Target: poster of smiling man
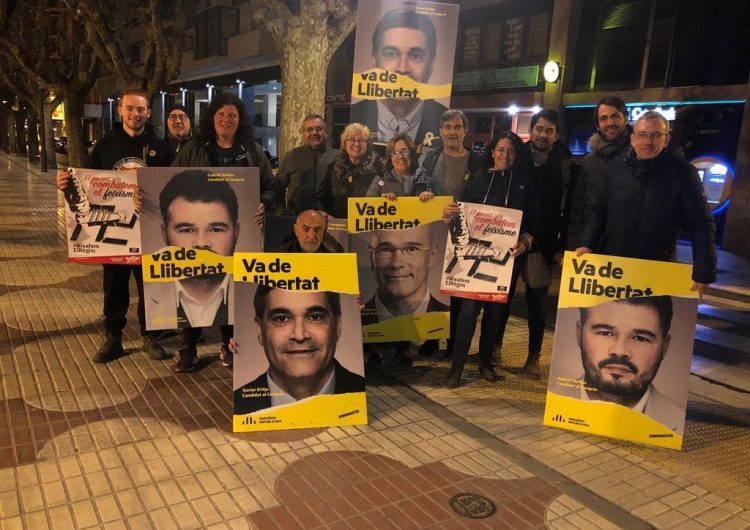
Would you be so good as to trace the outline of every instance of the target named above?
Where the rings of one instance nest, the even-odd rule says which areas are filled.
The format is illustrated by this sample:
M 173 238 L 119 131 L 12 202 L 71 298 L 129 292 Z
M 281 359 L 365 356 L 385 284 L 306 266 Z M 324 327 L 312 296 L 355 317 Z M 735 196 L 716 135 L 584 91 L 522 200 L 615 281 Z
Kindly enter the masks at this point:
M 240 253 L 235 256 L 236 286 L 236 352 L 234 366 L 234 432 L 367 424 L 363 353 L 357 296 L 359 290 L 355 256 L 351 254 L 319 253 Z
M 355 44 L 354 70 L 352 86 L 352 105 L 350 121 L 367 125 L 376 142 L 386 142 L 397 134 L 406 134 L 417 143 L 430 145 L 439 140 L 439 120 L 450 104 L 459 10 L 459 6 L 434 2 L 390 0 L 373 0 L 359 3 Z
M 257 168 L 142 168 L 137 170 L 143 202 L 142 208 L 141 235 L 143 246 L 142 262 L 147 330 L 189 328 L 234 324 L 233 304 L 234 290 L 232 269 L 234 252 L 259 250 L 261 246 L 261 229 L 252 219 L 251 213 L 257 210 L 259 202 L 259 177 Z

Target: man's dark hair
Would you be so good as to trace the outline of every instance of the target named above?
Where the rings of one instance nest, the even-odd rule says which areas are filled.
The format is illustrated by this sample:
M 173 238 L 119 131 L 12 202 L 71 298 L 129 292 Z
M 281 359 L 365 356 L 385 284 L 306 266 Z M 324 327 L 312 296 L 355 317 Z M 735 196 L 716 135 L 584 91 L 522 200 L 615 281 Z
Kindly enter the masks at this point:
M 517 156 L 519 156 L 523 145 L 522 141 L 518 135 L 509 131 L 504 131 L 495 135 L 485 151 L 485 162 L 488 168 L 492 168 L 494 164 L 492 153 L 500 140 L 506 139 L 510 140 L 516 152 Z
M 445 122 L 459 118 L 463 125 L 464 130 L 468 132 L 468 120 L 464 112 L 458 109 L 447 109 L 441 116 L 440 121 L 440 125 L 441 129 Z
M 539 119 L 543 118 L 548 121 L 552 123 L 559 132 L 559 115 L 557 111 L 550 108 L 546 108 L 537 113 L 533 115 L 531 119 L 530 126 L 532 128 L 535 126 Z
M 673 304 L 671 296 L 650 296 L 646 297 L 635 297 L 616 300 L 615 303 L 643 307 L 652 307 L 657 313 L 661 331 L 664 338 L 668 335 L 671 327 L 671 323 L 673 315 Z M 588 316 L 588 308 L 580 307 L 580 315 L 581 325 L 584 325 Z
M 231 105 L 236 106 L 239 116 L 239 122 L 234 144 L 245 143 L 251 140 L 253 133 L 253 125 L 247 113 L 246 108 L 241 99 L 234 95 L 225 93 L 222 93 L 215 96 L 211 101 L 205 111 L 201 113 L 200 121 L 199 125 L 200 137 L 204 141 L 216 141 L 217 135 L 214 126 L 214 116 L 222 106 Z
M 276 288 L 270 287 L 266 285 L 258 285 L 253 301 L 256 318 L 262 319 L 265 312 L 268 294 Z M 340 294 L 336 292 L 326 291 L 323 292 L 326 302 L 330 307 L 334 317 L 337 321 L 340 320 L 342 313 L 340 299 Z
M 232 224 L 236 225 L 238 218 L 238 203 L 236 195 L 229 183 L 225 181 L 208 182 L 209 171 L 197 169 L 190 169 L 176 174 L 172 177 L 159 194 L 159 202 L 162 218 L 165 224 L 169 222 L 169 216 L 168 211 L 169 207 L 174 200 L 180 197 L 191 203 L 221 203 L 225 205 L 228 211 Z
M 323 127 L 326 131 L 327 133 L 327 124 L 322 116 L 316 113 L 312 113 L 307 115 L 303 118 L 303 119 L 301 123 L 301 130 L 304 131 L 304 126 L 305 122 L 313 120 L 319 120 L 323 123 Z
M 603 105 L 611 106 L 615 108 L 627 119 L 628 114 L 625 102 L 621 98 L 614 96 L 606 96 L 599 101 L 596 106 L 594 112 L 594 120 L 595 128 L 599 129 L 598 128 L 598 114 L 599 108 Z
M 437 40 L 435 27 L 431 19 L 426 15 L 409 10 L 393 10 L 388 12 L 382 17 L 373 31 L 372 40 L 372 54 L 377 54 L 380 48 L 383 33 L 389 29 L 398 28 L 408 28 L 417 30 L 424 33 L 431 59 L 435 58 L 436 54 Z

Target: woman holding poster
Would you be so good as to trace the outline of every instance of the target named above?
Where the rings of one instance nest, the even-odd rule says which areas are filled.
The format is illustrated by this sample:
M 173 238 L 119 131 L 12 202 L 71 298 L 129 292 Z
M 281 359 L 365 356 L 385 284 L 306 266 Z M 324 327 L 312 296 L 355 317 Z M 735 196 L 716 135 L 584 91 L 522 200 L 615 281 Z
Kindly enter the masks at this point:
M 417 196 L 422 201 L 427 201 L 434 197 L 434 189 L 431 178 L 419 169 L 417 163 L 418 157 L 413 143 L 407 134 L 399 134 L 389 140 L 386 147 L 385 173 L 374 178 L 367 192 L 368 197 L 383 197 L 393 201 L 400 196 Z M 410 343 L 406 341 L 392 342 L 395 350 L 396 356 L 401 363 L 410 366 L 413 362 L 410 353 Z M 378 345 L 371 345 L 372 349 L 368 358 L 368 363 L 377 364 L 382 363 L 382 352 Z
M 526 231 L 529 224 L 529 199 L 526 194 L 528 177 L 521 172 L 516 164 L 517 154 L 521 152 L 522 143 L 519 137 L 511 132 L 503 132 L 494 137 L 489 146 L 484 164 L 465 184 L 461 196 L 462 202 L 486 204 L 521 210 L 524 212 L 518 243 L 512 248 L 512 255 L 516 257 L 529 250 L 534 238 Z M 479 346 L 479 370 L 481 377 L 490 382 L 503 378 L 492 368 L 492 355 L 497 335 L 502 323 L 503 313 L 509 306 L 514 291 L 511 287 L 507 304 L 471 299 L 463 299 L 457 321 L 456 334 L 453 344 L 453 358 L 452 365 L 447 375 L 446 386 L 452 388 L 459 386 L 480 311 L 484 310 Z M 459 213 L 459 206 L 454 203 L 445 207 L 444 218 L 448 220 Z M 514 265 L 512 286 L 518 274 L 519 267 Z

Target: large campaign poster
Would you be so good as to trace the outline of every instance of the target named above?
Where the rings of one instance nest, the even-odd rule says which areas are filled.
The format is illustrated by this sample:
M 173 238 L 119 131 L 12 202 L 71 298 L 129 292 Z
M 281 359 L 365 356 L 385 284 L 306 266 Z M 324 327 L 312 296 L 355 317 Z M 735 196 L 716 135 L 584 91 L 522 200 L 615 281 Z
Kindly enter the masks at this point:
M 458 202 L 459 212 L 451 218 L 442 273 L 441 292 L 451 296 L 503 303 L 507 303 L 514 261 L 511 250 L 517 243 L 520 232 L 522 211 L 490 205 Z
M 66 203 L 65 216 L 69 261 L 81 263 L 98 263 L 140 265 L 141 242 L 140 237 L 139 217 L 135 209 L 133 194 L 137 187 L 135 171 L 119 171 L 70 168 L 71 175 L 64 193 Z
M 264 223 L 264 236 L 263 249 L 267 252 L 292 252 L 311 251 L 301 246 L 300 239 L 311 238 L 311 245 L 319 245 L 319 252 L 339 253 L 348 251 L 349 245 L 349 237 L 347 220 L 327 217 L 323 216 L 324 232 L 319 242 L 313 233 L 311 233 L 304 219 L 292 216 L 266 215 Z M 305 211 L 299 215 L 306 217 Z
M 377 142 L 386 142 L 397 134 L 406 133 L 417 143 L 435 146 L 439 139 L 440 116 L 450 107 L 450 100 L 458 23 L 459 5 L 420 1 L 392 0 L 369 0 L 358 5 L 350 121 L 365 124 Z
M 251 215 L 257 211 L 260 200 L 258 168 L 141 168 L 137 169 L 142 199 L 141 221 L 142 261 L 147 329 L 154 330 L 234 324 L 233 254 L 237 252 L 260 251 L 262 238 L 261 229 Z
M 235 309 L 236 321 L 235 330 L 236 350 L 233 375 L 234 403 L 233 428 L 235 432 L 367 424 L 363 353 L 359 315 L 356 257 L 352 254 L 316 253 L 240 253 L 235 255 L 236 287 Z
M 682 448 L 690 368 L 698 302 L 697 293 L 691 290 L 691 265 L 588 254 L 577 257 L 571 252 L 566 252 L 563 266 L 554 345 L 544 418 L 545 425 L 675 449 Z
M 394 200 L 379 198 L 349 198 L 348 216 L 350 236 L 350 250 L 357 255 L 361 291 L 364 307 L 361 314 L 363 338 L 364 342 L 414 341 L 419 342 L 430 339 L 447 338 L 449 333 L 449 297 L 440 293 L 440 279 L 448 225 L 442 221 L 443 207 L 452 202 L 452 197 L 435 197 L 423 203 L 416 197 L 401 197 Z

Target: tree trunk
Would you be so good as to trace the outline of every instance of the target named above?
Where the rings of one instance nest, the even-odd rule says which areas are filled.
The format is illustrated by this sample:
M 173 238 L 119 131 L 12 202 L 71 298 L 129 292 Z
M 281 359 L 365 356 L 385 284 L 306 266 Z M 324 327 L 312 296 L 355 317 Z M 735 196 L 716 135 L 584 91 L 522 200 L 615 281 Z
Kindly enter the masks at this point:
M 83 115 L 83 101 L 82 97 L 74 93 L 67 93 L 63 95 L 63 101 L 65 112 L 65 127 L 67 138 L 68 165 L 72 167 L 80 167 L 86 162 L 85 142 L 82 117 Z
M 28 156 L 29 162 L 36 162 L 39 158 L 39 134 L 38 125 L 39 121 L 37 113 L 30 110 L 27 113 L 27 134 Z
M 45 97 L 42 119 L 46 120 L 44 130 L 46 143 L 47 165 L 48 170 L 52 170 L 57 168 L 55 152 L 55 146 L 54 131 L 52 119 L 52 109 L 50 104 Z
M 303 117 L 309 113 L 325 114 L 325 91 L 328 65 L 332 54 L 335 50 L 331 50 L 326 30 L 321 32 L 320 27 L 325 28 L 325 22 L 311 19 L 301 19 L 299 25 L 290 28 L 286 39 L 287 43 L 282 52 L 281 65 L 283 84 L 283 97 L 279 152 L 280 157 L 301 143 L 300 123 Z
M 27 151 L 25 129 L 24 125 L 25 123 L 26 114 L 24 111 L 20 110 L 14 113 L 15 123 L 16 147 L 16 154 L 21 155 L 25 155 Z

